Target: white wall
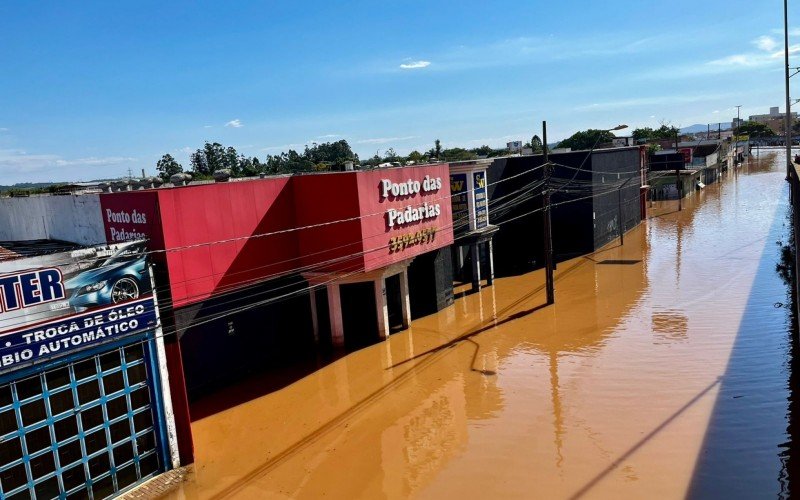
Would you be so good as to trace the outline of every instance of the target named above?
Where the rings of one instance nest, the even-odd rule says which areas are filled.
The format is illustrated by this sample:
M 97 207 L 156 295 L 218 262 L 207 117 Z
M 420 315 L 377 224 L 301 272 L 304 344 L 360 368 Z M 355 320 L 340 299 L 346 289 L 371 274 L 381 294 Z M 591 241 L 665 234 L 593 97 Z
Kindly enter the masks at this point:
M 95 194 L 86 195 L 36 196 L 20 198 L 0 198 L 0 240 L 11 241 L 42 239 L 56 239 L 85 245 L 104 244 L 106 241 L 100 206 L 99 195 Z

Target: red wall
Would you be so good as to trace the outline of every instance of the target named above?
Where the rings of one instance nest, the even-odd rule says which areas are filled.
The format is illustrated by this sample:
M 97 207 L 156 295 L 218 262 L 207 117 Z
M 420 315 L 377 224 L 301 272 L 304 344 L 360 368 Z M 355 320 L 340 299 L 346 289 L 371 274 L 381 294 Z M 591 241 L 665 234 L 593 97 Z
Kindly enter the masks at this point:
M 266 278 L 276 276 L 297 266 L 293 259 L 297 254 L 297 245 L 294 233 L 272 234 L 294 227 L 292 191 L 286 188 L 290 178 L 274 178 L 262 180 L 209 184 L 191 187 L 158 190 L 161 215 L 173 301 L 176 307 L 203 300 L 212 294 L 219 293 Z
M 302 258 L 302 265 L 306 267 L 314 265 L 314 272 L 347 271 L 363 269 L 361 226 L 357 218 L 360 215 L 358 189 L 355 172 L 339 172 L 296 176 L 292 178 L 295 203 L 295 219 L 298 227 L 317 226 L 312 228 L 297 230 L 299 254 Z

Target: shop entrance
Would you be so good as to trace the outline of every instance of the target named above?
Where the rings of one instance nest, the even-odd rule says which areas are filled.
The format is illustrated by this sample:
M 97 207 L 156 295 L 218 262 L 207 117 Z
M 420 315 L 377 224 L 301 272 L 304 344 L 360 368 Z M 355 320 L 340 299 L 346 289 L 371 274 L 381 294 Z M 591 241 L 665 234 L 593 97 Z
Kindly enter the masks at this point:
M 0 376 L 0 498 L 104 498 L 123 491 L 165 469 L 167 460 L 161 399 L 154 391 L 158 377 L 153 354 L 152 337 L 84 353 L 64 360 Z
M 373 281 L 358 283 L 340 284 L 342 318 L 344 329 L 347 333 L 345 340 L 345 344 L 348 349 L 358 349 L 379 342 L 376 310 L 375 305 L 375 295 Z
M 403 322 L 403 310 L 402 312 L 403 303 L 401 293 L 401 277 L 399 273 L 385 278 L 389 328 L 391 333 L 395 333 L 404 329 Z

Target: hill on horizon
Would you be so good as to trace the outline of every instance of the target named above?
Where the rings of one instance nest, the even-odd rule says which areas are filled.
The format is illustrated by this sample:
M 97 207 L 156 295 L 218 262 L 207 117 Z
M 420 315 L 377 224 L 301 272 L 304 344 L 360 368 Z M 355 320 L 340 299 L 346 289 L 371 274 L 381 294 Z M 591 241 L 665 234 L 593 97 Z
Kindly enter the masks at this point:
M 707 124 L 694 124 L 689 126 L 680 128 L 680 132 L 686 134 L 690 134 L 701 132 L 705 132 L 709 129 Z M 721 126 L 722 130 L 726 130 L 732 128 L 733 123 L 729 122 L 721 122 Z M 711 131 L 715 131 L 719 128 L 717 123 L 712 123 L 714 124 L 710 124 Z

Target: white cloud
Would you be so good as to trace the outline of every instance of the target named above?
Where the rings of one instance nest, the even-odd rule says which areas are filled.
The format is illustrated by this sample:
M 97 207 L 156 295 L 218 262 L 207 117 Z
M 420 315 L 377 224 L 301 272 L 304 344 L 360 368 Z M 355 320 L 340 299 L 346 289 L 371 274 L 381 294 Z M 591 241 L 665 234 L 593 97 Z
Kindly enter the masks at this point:
M 7 132 L 11 129 L 4 127 L 0 127 L 0 132 Z
M 719 110 L 715 110 L 711 113 L 714 114 L 719 114 L 720 112 Z
M 584 105 L 573 108 L 577 111 L 595 111 L 622 108 L 647 107 L 680 103 L 707 102 L 713 100 L 727 97 L 730 94 L 724 93 L 717 94 L 689 94 L 681 95 L 669 94 L 645 97 L 632 98 L 593 103 L 588 105 Z
M 778 42 L 773 38 L 767 35 L 763 35 L 753 40 L 753 44 L 759 49 L 763 51 L 771 52 L 775 50 L 778 46 Z
M 769 62 L 770 59 L 760 54 L 735 54 L 707 62 L 706 64 L 711 66 L 730 67 L 753 67 L 762 65 Z
M 284 152 L 290 149 L 294 149 L 296 150 L 305 146 L 305 144 L 291 143 L 292 144 L 287 144 L 276 146 L 268 146 L 260 149 L 260 151 L 265 152 L 275 151 L 278 152 Z
M 214 127 L 211 125 L 204 125 L 204 127 L 202 127 L 208 129 Z
M 342 136 L 339 134 L 325 134 L 327 135 L 322 135 L 315 137 L 318 139 L 330 139 L 340 137 Z
M 241 120 L 237 118 L 226 123 L 224 127 L 236 128 L 240 128 L 244 126 L 241 122 Z
M 800 36 L 800 27 L 792 27 L 794 28 L 789 28 L 789 36 L 791 37 L 796 36 Z M 780 29 L 773 29 L 770 31 L 774 34 L 783 36 L 784 35 L 784 31 L 781 27 Z
M 96 178 L 105 173 L 107 168 L 123 166 L 128 166 L 136 162 L 136 158 L 120 156 L 100 157 L 89 157 L 66 159 L 58 155 L 50 154 L 30 154 L 23 150 L 6 149 L 8 150 L 0 150 L 0 175 L 12 182 L 59 180 L 63 181 L 81 178 Z
M 376 138 L 364 139 L 356 141 L 356 144 L 383 144 L 387 143 L 404 141 L 414 139 L 418 136 L 405 136 L 403 137 L 392 137 Z
M 399 67 L 402 69 L 418 69 L 425 68 L 431 65 L 431 61 L 420 60 L 416 61 L 410 61 L 406 63 L 402 63 Z
M 638 78 L 647 79 L 684 78 L 688 76 L 704 76 L 717 75 L 754 69 L 772 67 L 777 69 L 784 56 L 783 43 L 775 37 L 767 35 L 762 35 L 750 41 L 756 50 L 733 54 L 702 62 L 692 63 L 668 67 L 662 67 L 641 73 Z M 790 54 L 800 53 L 800 44 L 794 44 L 789 47 Z M 790 31 L 795 35 L 800 35 L 800 28 L 795 28 Z M 771 31 L 776 34 L 780 32 L 776 30 Z
M 600 40 L 589 36 L 581 38 L 551 35 L 531 36 L 523 36 L 498 39 L 484 43 L 452 45 L 426 48 L 428 59 L 419 59 L 405 58 L 396 66 L 387 66 L 385 57 L 366 62 L 359 73 L 381 73 L 425 69 L 438 72 L 462 71 L 491 68 L 535 65 L 545 61 L 576 59 L 588 59 L 595 60 L 599 57 L 616 57 L 641 53 L 649 53 L 660 48 L 673 48 L 674 38 L 667 35 L 657 35 L 642 38 L 639 33 L 621 33 L 604 37 Z M 352 76 L 354 72 L 348 67 L 345 74 Z

